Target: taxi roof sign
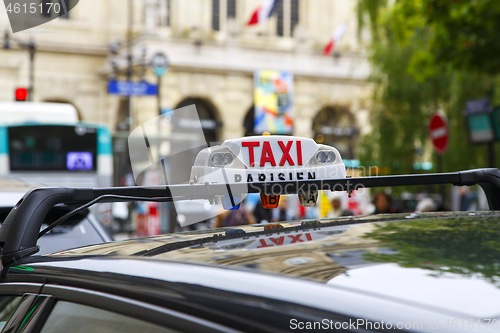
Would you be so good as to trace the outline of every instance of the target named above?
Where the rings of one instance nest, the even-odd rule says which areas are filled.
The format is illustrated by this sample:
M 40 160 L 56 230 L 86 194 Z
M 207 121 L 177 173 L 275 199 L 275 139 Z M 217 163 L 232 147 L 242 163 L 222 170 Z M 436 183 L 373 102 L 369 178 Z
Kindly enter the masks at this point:
M 333 147 L 317 144 L 313 139 L 288 136 L 255 136 L 223 141 L 221 145 L 203 149 L 198 155 L 191 171 L 191 179 L 193 183 L 228 184 L 228 195 L 223 196 L 224 209 L 231 209 L 242 201 L 235 201 L 230 190 L 231 184 L 243 183 L 250 184 L 270 182 L 278 185 L 288 181 L 315 180 L 330 178 L 346 178 L 345 166 L 338 151 Z M 316 189 L 314 192 L 308 191 L 299 197 L 301 205 L 310 207 L 316 204 L 318 193 Z M 269 195 L 261 193 L 261 202 L 265 208 L 276 208 L 279 203 L 279 195 Z M 243 196 L 237 199 L 244 200 Z M 230 200 L 232 205 L 227 205 Z
M 231 183 L 247 182 L 247 183 L 268 181 L 277 182 L 309 179 L 346 178 L 345 166 L 338 151 L 332 147 L 316 144 L 312 139 L 288 136 L 254 136 L 224 141 L 221 145 L 203 149 L 198 155 L 191 173 L 191 180 L 195 183 L 223 183 L 224 181 L 221 176 L 217 174 L 218 168 L 224 168 L 227 175 L 227 181 Z
M 343 226 L 332 226 L 322 227 L 321 224 L 314 228 L 301 230 L 291 231 L 286 233 L 272 233 L 255 236 L 248 233 L 244 239 L 232 239 L 207 243 L 206 247 L 216 251 L 243 251 L 267 249 L 275 249 L 292 245 L 304 244 L 310 242 L 322 240 L 329 237 L 337 237 L 346 233 L 351 227 L 347 225 Z M 278 224 L 263 226 L 267 230 L 276 229 L 274 230 L 283 229 L 283 225 Z

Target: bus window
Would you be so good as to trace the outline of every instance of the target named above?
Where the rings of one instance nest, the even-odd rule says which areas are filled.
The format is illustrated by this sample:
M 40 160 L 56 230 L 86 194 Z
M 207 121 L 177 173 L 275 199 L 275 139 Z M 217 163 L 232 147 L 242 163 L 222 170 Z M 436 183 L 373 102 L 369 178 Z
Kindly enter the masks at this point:
M 8 128 L 10 171 L 93 171 L 97 170 L 97 129 L 91 127 L 38 125 L 36 126 L 12 126 Z

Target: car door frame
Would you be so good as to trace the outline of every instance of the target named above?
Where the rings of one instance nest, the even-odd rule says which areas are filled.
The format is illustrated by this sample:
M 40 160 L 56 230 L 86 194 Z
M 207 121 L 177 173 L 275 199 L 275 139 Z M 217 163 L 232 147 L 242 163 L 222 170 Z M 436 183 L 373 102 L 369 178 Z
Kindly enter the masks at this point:
M 41 291 L 44 284 L 40 283 L 28 282 L 5 282 L 0 284 L 0 296 L 7 295 L 17 295 L 22 296 L 25 294 L 40 294 Z
M 40 292 L 43 286 L 43 283 L 19 282 L 7 282 L 0 284 L 0 296 L 19 296 L 24 298 L 20 303 L 23 302 L 25 297 L 29 297 L 31 300 L 28 306 L 28 308 L 32 307 L 35 301 L 40 298 L 41 302 L 40 310 L 33 314 L 28 313 L 23 306 L 17 307 L 10 317 L 29 318 L 27 325 L 28 329 L 23 328 L 22 332 L 30 332 L 37 326 L 38 320 L 44 318 L 48 313 L 47 309 L 51 308 L 52 300 L 50 296 L 40 295 Z M 10 319 L 1 331 L 12 328 L 11 327 Z M 34 317 L 34 321 L 30 320 Z M 22 328 L 16 326 L 17 329 Z
M 74 287 L 58 285 L 46 284 L 41 289 L 40 295 L 45 296 L 50 296 L 54 301 L 52 308 L 59 301 L 65 301 L 109 311 L 141 320 L 164 327 L 181 331 L 194 332 L 240 332 L 231 328 L 203 319 L 159 306 L 128 298 L 97 291 Z M 51 318 L 49 314 L 33 333 L 37 333 L 42 329 L 46 319 Z

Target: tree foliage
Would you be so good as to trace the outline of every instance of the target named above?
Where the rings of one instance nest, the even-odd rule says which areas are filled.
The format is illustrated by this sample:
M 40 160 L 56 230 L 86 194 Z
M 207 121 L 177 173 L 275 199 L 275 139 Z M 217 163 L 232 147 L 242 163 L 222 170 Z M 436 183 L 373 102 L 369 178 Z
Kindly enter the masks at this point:
M 390 167 L 390 173 L 414 173 L 413 164 L 427 160 L 431 149 L 427 126 L 430 115 L 438 110 L 444 111 L 448 118 L 450 127 L 450 145 L 443 157 L 444 171 L 453 171 L 487 166 L 486 147 L 470 145 L 463 115 L 466 100 L 490 96 L 495 97 L 497 82 L 495 72 L 488 72 L 497 66 L 494 54 L 486 56 L 480 45 L 495 47 L 494 34 L 486 36 L 490 28 L 500 23 L 487 23 L 486 27 L 474 28 L 485 18 L 492 21 L 492 12 L 480 17 L 487 6 L 483 3 L 495 1 L 397 0 L 390 5 L 385 1 L 359 0 L 358 14 L 361 28 L 369 24 L 372 38 L 369 46 L 372 69 L 371 81 L 374 87 L 373 103 L 370 122 L 373 132 L 361 140 L 360 148 L 362 164 Z M 475 42 L 464 44 L 464 40 Z M 467 26 L 468 19 L 473 21 Z M 485 61 L 490 64 L 478 64 Z
M 448 64 L 455 69 L 491 74 L 498 74 L 500 70 L 500 59 L 497 55 L 500 51 L 500 40 L 496 35 L 500 28 L 500 2 L 496 0 L 472 0 L 468 1 L 432 0 L 413 0 L 409 1 L 399 1 L 394 8 L 395 14 L 406 19 L 401 21 L 393 27 L 401 34 L 400 43 L 408 42 L 414 28 L 423 24 L 432 32 L 428 45 L 428 52 L 420 55 L 420 59 L 429 64 L 435 63 L 440 65 Z M 415 60 L 419 59 L 416 55 Z

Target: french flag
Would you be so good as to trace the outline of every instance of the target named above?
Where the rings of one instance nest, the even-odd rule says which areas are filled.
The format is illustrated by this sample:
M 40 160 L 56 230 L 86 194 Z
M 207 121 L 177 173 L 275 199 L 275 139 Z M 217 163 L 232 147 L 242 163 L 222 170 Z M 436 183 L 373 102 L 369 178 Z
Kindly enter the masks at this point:
M 278 1 L 283 1 L 281 0 L 264 0 L 260 6 L 254 11 L 248 23 L 246 24 L 249 26 L 263 23 L 264 22 L 272 15 L 274 10 L 276 7 Z
M 323 55 L 327 56 L 331 54 L 333 51 L 336 45 L 340 40 L 344 34 L 347 28 L 347 23 L 343 23 L 334 33 L 330 41 L 325 47 L 323 51 Z

